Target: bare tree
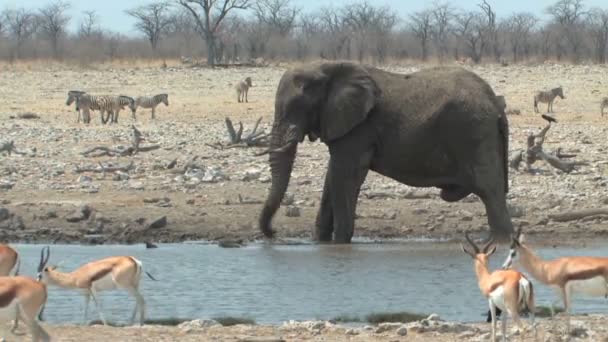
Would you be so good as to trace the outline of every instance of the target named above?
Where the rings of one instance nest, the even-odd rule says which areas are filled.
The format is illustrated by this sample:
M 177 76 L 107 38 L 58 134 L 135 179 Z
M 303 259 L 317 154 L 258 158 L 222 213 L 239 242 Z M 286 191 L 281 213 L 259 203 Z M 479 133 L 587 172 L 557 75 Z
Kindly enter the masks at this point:
M 23 8 L 19 9 L 11 10 L 5 10 L 3 13 L 7 33 L 15 42 L 13 47 L 12 58 L 20 58 L 21 56 L 22 48 L 26 41 L 30 39 L 37 29 L 37 23 L 35 14 Z
M 297 14 L 299 13 L 299 9 L 291 5 L 291 0 L 258 0 L 253 8 L 256 16 L 259 21 L 267 25 L 282 36 L 288 35 L 293 29 L 295 25 Z
M 122 37 L 117 33 L 110 32 L 106 34 L 108 37 L 106 49 L 106 55 L 112 60 L 116 58 L 118 53 L 118 49 L 120 45 L 121 39 Z
M 516 13 L 507 18 L 505 22 L 505 29 L 508 34 L 512 54 L 513 62 L 517 62 L 522 54 L 527 54 L 529 47 L 529 41 L 533 30 L 539 19 L 530 13 L 523 12 L 521 13 Z
M 188 10 L 194 18 L 197 25 L 198 31 L 202 38 L 205 42 L 207 47 L 207 61 L 210 66 L 215 65 L 216 57 L 216 34 L 221 23 L 229 12 L 233 10 L 246 9 L 249 7 L 251 0 L 176 0 L 176 2 Z
M 499 61 L 502 55 L 501 46 L 498 35 L 498 27 L 496 19 L 496 12 L 492 8 L 490 4 L 486 0 L 482 0 L 484 1 L 478 5 L 482 11 L 485 16 L 484 21 L 483 34 L 487 43 L 486 45 L 489 47 L 496 61 Z
M 571 49 L 573 59 L 576 61 L 580 58 L 580 48 L 583 41 L 581 38 L 581 28 L 582 20 L 586 13 L 584 10 L 584 0 L 559 0 L 554 5 L 547 7 L 547 13 L 551 15 L 560 28 L 561 34 L 555 37 L 559 40 L 556 41 L 557 49 L 561 50 L 561 38 L 565 37 L 567 42 Z M 562 53 L 558 50 L 558 54 Z
M 79 26 L 78 35 L 80 38 L 87 39 L 100 32 L 99 27 L 99 18 L 97 14 L 94 10 L 83 11 L 83 18 Z
M 456 16 L 455 23 L 453 30 L 454 34 L 458 37 L 465 46 L 467 55 L 476 63 L 480 62 L 483 55 L 483 52 L 486 45 L 485 27 L 483 15 L 477 12 L 466 12 Z
M 344 19 L 341 13 L 336 8 L 321 8 L 316 16 L 319 18 L 323 33 L 322 37 L 329 42 L 326 44 L 329 56 L 325 52 L 321 51 L 321 57 L 324 58 L 337 59 L 344 55 L 348 60 L 350 57 L 350 36 L 348 33 Z
M 344 22 L 350 30 L 353 39 L 356 43 L 358 52 L 358 60 L 362 62 L 367 48 L 371 46 L 375 47 L 375 53 L 380 62 L 383 62 L 386 56 L 386 51 L 388 47 L 388 41 L 389 35 L 396 23 L 397 18 L 394 13 L 387 7 L 375 7 L 365 1 L 348 5 L 343 8 L 343 18 Z
M 409 17 L 410 20 L 408 26 L 411 31 L 412 31 L 419 42 L 421 47 L 422 56 L 422 60 L 425 61 L 428 59 L 428 45 L 431 38 L 432 30 L 432 25 L 433 15 L 432 11 L 428 10 L 424 10 L 422 11 L 413 13 Z
M 145 35 L 151 46 L 153 51 L 157 52 L 158 43 L 161 38 L 166 32 L 167 29 L 170 24 L 170 20 L 168 15 L 168 11 L 170 7 L 168 3 L 162 2 L 157 2 L 141 6 L 125 11 L 130 16 L 136 19 L 135 28 L 143 34 Z
M 454 11 L 448 3 L 436 3 L 432 10 L 433 16 L 433 31 L 432 33 L 434 42 L 440 58 L 442 61 L 445 57 L 448 50 L 448 41 L 451 29 L 452 21 L 454 17 Z
M 590 11 L 587 17 L 587 25 L 589 28 L 590 33 L 593 40 L 595 54 L 597 59 L 598 63 L 605 64 L 606 62 L 606 50 L 608 42 L 608 10 L 604 9 L 596 8 Z
M 60 57 L 60 40 L 65 34 L 67 25 L 71 19 L 65 12 L 70 7 L 69 3 L 61 1 L 55 1 L 40 9 L 39 12 L 39 23 L 41 32 L 50 43 L 53 51 L 53 55 L 56 59 Z
M 296 59 L 303 59 L 306 55 L 310 53 L 311 47 L 311 42 L 313 38 L 320 35 L 322 31 L 320 20 L 319 20 L 317 15 L 311 13 L 311 14 L 300 15 L 298 24 L 296 26 L 295 38 L 296 48 Z

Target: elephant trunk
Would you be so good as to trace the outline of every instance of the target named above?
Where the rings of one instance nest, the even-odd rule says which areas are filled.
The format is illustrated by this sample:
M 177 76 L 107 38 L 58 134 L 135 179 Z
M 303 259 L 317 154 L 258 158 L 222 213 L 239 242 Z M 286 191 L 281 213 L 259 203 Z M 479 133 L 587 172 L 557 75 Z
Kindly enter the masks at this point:
M 274 215 L 280 206 L 288 186 L 294 162 L 297 149 L 297 136 L 295 126 L 290 126 L 287 130 L 287 134 L 280 134 L 280 130 L 275 125 L 271 134 L 271 150 L 269 158 L 272 180 L 271 187 L 259 219 L 259 226 L 264 235 L 269 238 L 273 237 L 274 232 L 271 227 L 271 221 Z

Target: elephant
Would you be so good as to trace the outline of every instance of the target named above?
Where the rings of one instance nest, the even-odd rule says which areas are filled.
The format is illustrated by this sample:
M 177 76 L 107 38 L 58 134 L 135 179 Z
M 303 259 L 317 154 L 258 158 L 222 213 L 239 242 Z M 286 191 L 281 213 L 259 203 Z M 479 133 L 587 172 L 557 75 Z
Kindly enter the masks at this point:
M 443 200 L 450 202 L 458 201 L 471 194 L 477 195 L 485 205 L 490 232 L 489 237 L 501 242 L 509 241 L 513 228 L 506 201 L 508 189 L 508 123 L 504 110 L 504 98 L 496 95 L 488 84 L 476 74 L 459 67 L 438 66 L 407 74 L 398 74 L 351 62 L 327 62 L 309 64 L 286 71 L 281 78 L 276 92 L 274 120 L 270 135 L 270 147 L 261 154 L 268 154 L 271 173 L 271 185 L 259 218 L 259 228 L 268 239 L 276 234 L 271 225 L 272 218 L 278 209 L 287 189 L 298 146 L 307 136 L 311 142 L 319 139 L 328 146 L 330 156 L 313 238 L 319 242 L 350 243 L 353 236 L 357 202 L 361 186 L 370 170 L 410 186 L 419 187 L 438 187 Z

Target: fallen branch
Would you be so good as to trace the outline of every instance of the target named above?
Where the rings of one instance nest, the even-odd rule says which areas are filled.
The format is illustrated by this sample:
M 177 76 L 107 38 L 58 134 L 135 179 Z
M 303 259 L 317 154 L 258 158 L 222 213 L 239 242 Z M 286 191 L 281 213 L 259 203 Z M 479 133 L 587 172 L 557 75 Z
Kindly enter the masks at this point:
M 132 146 L 128 147 L 121 147 L 111 148 L 103 146 L 97 146 L 89 149 L 80 153 L 83 155 L 89 157 L 96 157 L 107 156 L 111 157 L 118 156 L 128 156 L 136 154 L 140 152 L 145 152 L 155 150 L 160 148 L 160 145 L 156 144 L 147 146 L 140 146 L 140 143 L 146 139 L 142 137 L 142 133 L 133 125 L 131 126 L 132 132 Z
M 592 209 L 586 209 L 568 212 L 548 215 L 548 218 L 554 221 L 559 222 L 566 222 L 576 220 L 591 216 L 608 215 L 608 208 L 596 208 Z
M 206 144 L 206 145 L 215 149 L 222 150 L 230 148 L 262 147 L 268 146 L 268 135 L 263 131 L 258 131 L 259 125 L 262 119 L 262 116 L 258 119 L 250 133 L 244 138 L 242 136 L 244 130 L 242 122 L 239 122 L 239 127 L 236 131 L 230 118 L 226 117 L 225 122 L 229 138 L 229 142 L 226 144 L 219 142 L 211 144 Z
M 132 160 L 128 165 L 124 166 L 105 166 L 101 163 L 97 164 L 100 166 L 96 167 L 76 167 L 75 172 L 77 173 L 90 172 L 101 173 L 121 171 L 122 172 L 127 172 L 133 169 L 134 169 L 134 163 Z
M 0 147 L 0 153 L 5 152 L 6 152 L 8 156 L 10 156 L 12 152 L 13 153 L 21 155 L 27 154 L 25 152 L 21 152 L 15 149 L 14 141 L 9 141 L 11 142 L 4 142 Z

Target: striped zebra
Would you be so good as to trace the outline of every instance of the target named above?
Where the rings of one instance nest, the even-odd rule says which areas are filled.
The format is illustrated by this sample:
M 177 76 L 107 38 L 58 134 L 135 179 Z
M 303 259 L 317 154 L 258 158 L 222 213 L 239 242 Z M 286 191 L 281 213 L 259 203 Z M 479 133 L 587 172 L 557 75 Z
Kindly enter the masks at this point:
M 113 102 L 112 105 L 112 110 L 108 112 L 108 116 L 105 120 L 105 124 L 109 121 L 111 123 L 118 123 L 118 118 L 119 112 L 127 106 L 131 111 L 133 117 L 136 109 L 135 104 L 135 100 L 131 97 L 122 95 L 112 97 Z M 102 120 L 103 122 L 103 117 Z
M 135 110 L 139 107 L 145 108 L 147 109 L 151 109 L 151 115 L 152 119 L 155 119 L 155 109 L 158 104 L 163 103 L 167 106 L 169 105 L 168 94 L 159 94 L 154 96 L 140 96 L 135 99 Z M 133 111 L 133 119 L 135 119 L 135 111 Z
M 76 97 L 76 102 L 77 110 L 83 110 L 84 123 L 90 123 L 90 112 L 91 110 L 100 112 L 101 123 L 104 124 L 108 121 L 104 118 L 104 113 L 108 111 L 108 119 L 110 116 L 110 112 L 114 112 L 116 109 L 116 103 L 115 96 L 106 96 L 108 95 L 99 96 L 87 94 L 86 93 Z
M 66 103 L 67 106 L 70 106 L 76 99 L 76 97 L 82 95 L 86 93 L 84 91 L 72 90 L 70 91 L 68 91 L 68 97 Z M 79 123 L 81 119 L 81 110 L 80 112 L 77 108 L 76 110 L 78 113 L 77 122 Z M 84 116 L 83 118 L 83 123 L 84 121 Z
M 539 102 L 548 104 L 547 112 L 553 112 L 553 102 L 558 95 L 561 99 L 565 99 L 561 85 L 560 87 L 545 91 L 539 91 L 535 93 L 534 98 L 534 109 L 536 113 L 539 113 L 538 106 Z

